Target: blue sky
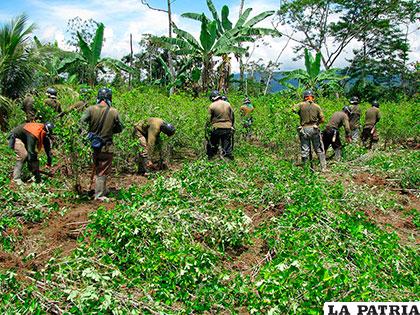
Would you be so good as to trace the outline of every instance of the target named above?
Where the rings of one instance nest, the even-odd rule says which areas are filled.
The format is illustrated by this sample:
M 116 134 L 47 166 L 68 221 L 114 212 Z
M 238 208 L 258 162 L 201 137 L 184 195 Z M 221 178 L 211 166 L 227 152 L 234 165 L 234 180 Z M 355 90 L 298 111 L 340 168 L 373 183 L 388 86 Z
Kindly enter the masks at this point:
M 129 36 L 131 32 L 135 43 L 141 40 L 142 34 L 149 33 L 160 35 L 167 33 L 167 16 L 163 13 L 149 10 L 146 6 L 142 5 L 140 0 L 75 0 L 71 1 L 59 0 L 0 0 L 0 24 L 19 14 L 25 12 L 37 26 L 35 33 L 41 40 L 50 41 L 56 40 L 63 49 L 71 49 L 65 45 L 67 20 L 79 16 L 84 19 L 92 18 L 97 21 L 105 23 L 105 42 L 103 50 L 103 56 L 121 57 L 129 52 Z M 204 12 L 209 14 L 205 0 L 173 0 L 174 21 L 180 28 L 185 29 L 196 35 L 199 33 L 199 23 L 183 18 L 179 14 L 186 12 Z M 273 39 L 269 37 L 264 40 L 264 44 L 260 43 L 254 50 L 251 46 L 252 55 L 251 60 L 262 59 L 266 62 L 276 59 L 278 54 L 283 48 L 288 40 L 284 37 Z M 253 7 L 253 15 L 266 10 L 276 10 L 279 5 L 279 0 L 245 0 L 245 7 Z M 281 70 L 289 70 L 295 68 L 303 67 L 303 61 L 294 62 L 293 44 L 290 43 L 280 58 Z M 240 0 L 213 0 L 218 10 L 225 4 L 229 5 L 231 12 L 230 17 L 234 22 L 237 18 Z M 412 52 L 409 57 L 412 61 L 420 59 L 420 45 L 416 39 L 417 32 L 410 35 Z M 353 49 L 358 45 L 350 45 L 345 53 L 334 66 L 341 67 L 346 65 L 346 58 L 350 57 Z M 165 8 L 166 0 L 148 0 L 151 6 Z M 233 69 L 238 70 L 238 65 L 233 57 Z M 293 31 L 283 27 L 280 31 L 289 33 Z M 270 26 L 269 19 L 263 26 Z

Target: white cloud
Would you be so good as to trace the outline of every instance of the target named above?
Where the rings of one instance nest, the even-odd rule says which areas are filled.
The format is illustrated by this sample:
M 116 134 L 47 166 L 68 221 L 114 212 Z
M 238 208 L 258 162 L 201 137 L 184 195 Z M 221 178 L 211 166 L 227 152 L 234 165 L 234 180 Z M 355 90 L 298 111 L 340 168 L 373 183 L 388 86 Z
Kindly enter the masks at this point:
M 84 19 L 92 18 L 97 21 L 105 24 L 105 41 L 103 49 L 103 55 L 119 58 L 129 53 L 130 49 L 128 36 L 133 35 L 134 52 L 138 51 L 138 42 L 142 39 L 142 34 L 149 33 L 157 35 L 167 34 L 168 29 L 167 14 L 150 10 L 138 0 L 91 0 L 83 2 L 68 2 L 64 4 L 53 3 L 45 0 L 27 0 L 34 9 L 29 13 L 38 26 L 36 33 L 42 40 L 57 40 L 60 46 L 65 49 L 70 49 L 65 43 L 65 33 L 69 19 L 79 16 Z M 286 36 L 279 38 L 265 37 L 264 42 L 268 45 L 261 45 L 254 50 L 251 60 L 263 59 L 267 64 L 270 60 L 275 61 L 288 40 Z M 292 49 L 296 44 L 291 40 L 279 60 L 281 64 L 280 70 L 286 70 L 303 67 L 303 60 L 293 61 L 295 54 Z M 262 11 L 277 9 L 279 5 L 277 0 L 257 0 L 245 5 L 245 7 L 252 7 L 251 18 Z M 173 14 L 173 20 L 181 28 L 191 33 L 198 38 L 200 30 L 199 22 L 184 18 L 177 14 Z M 419 32 L 414 32 L 415 28 L 411 28 L 409 37 L 411 44 L 410 61 L 420 60 L 420 45 L 417 40 Z M 357 43 L 351 43 L 333 66 L 342 67 L 347 64 L 345 59 L 351 57 L 353 48 L 357 47 Z M 235 23 L 238 17 L 239 6 L 230 6 L 230 19 Z M 280 31 L 291 35 L 294 31 L 287 26 L 280 26 Z M 259 25 L 263 27 L 271 27 L 271 18 L 268 18 Z M 238 72 L 239 66 L 235 58 L 232 58 L 233 70 Z M 0 11 L 0 19 L 7 19 L 11 17 L 7 13 Z

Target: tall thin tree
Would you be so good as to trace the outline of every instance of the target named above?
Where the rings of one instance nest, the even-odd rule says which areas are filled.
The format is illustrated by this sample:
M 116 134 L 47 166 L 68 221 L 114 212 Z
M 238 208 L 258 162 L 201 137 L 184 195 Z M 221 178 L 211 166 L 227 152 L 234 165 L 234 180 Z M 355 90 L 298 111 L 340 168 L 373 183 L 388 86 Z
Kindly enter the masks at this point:
M 152 10 L 166 13 L 168 16 L 168 38 L 172 38 L 173 34 L 172 27 L 173 24 L 172 19 L 172 9 L 171 5 L 173 0 L 167 0 L 167 9 L 164 9 L 153 7 L 149 4 L 147 0 L 141 0 L 142 4 L 147 6 L 148 8 Z M 174 77 L 176 75 L 175 72 L 173 60 L 172 55 L 170 51 L 168 51 L 168 66 L 172 76 Z M 171 89 L 170 93 L 172 94 L 173 91 Z

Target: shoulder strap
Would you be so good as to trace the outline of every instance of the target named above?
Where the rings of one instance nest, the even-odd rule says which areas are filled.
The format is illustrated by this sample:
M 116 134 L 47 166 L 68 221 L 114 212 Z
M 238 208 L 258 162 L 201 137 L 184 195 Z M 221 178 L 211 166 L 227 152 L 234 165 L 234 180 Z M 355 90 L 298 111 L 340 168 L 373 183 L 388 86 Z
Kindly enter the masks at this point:
M 108 115 L 110 108 L 110 106 L 108 105 L 106 105 L 107 107 L 105 111 L 105 113 L 101 121 L 99 126 L 98 127 L 98 131 L 101 133 L 106 119 Z

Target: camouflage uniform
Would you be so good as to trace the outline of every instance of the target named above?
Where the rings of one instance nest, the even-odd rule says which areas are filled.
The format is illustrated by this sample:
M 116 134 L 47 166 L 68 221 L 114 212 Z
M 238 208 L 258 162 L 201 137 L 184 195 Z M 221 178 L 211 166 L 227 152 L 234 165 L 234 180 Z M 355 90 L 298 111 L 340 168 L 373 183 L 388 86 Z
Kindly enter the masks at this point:
M 373 144 L 378 142 L 379 138 L 375 127 L 377 123 L 380 120 L 381 116 L 380 112 L 378 108 L 372 106 L 372 107 L 367 110 L 365 117 L 365 125 L 363 129 L 362 136 L 362 141 L 365 147 L 367 141 L 370 140 L 370 142 L 368 146 L 368 148 L 372 148 Z
M 234 143 L 233 136 L 234 118 L 234 114 L 233 110 L 231 106 L 228 102 L 218 99 L 210 105 L 208 110 L 210 118 L 210 123 L 212 128 L 209 139 L 207 142 L 207 152 L 208 158 L 212 158 L 216 155 L 218 151 L 219 145 L 221 145 L 222 151 L 222 155 L 230 159 L 233 159 L 233 147 Z
M 323 145 L 319 128 L 319 124 L 324 123 L 324 116 L 320 106 L 312 101 L 304 101 L 294 106 L 293 111 L 300 116 L 300 125 L 298 129 L 299 133 L 301 148 L 301 152 L 302 162 L 305 163 L 307 162 L 310 155 L 311 149 L 311 143 L 314 150 L 317 154 L 319 158 L 321 166 L 321 170 L 324 171 L 326 168 L 326 160 Z
M 348 116 L 344 111 L 339 111 L 334 113 L 326 127 L 322 135 L 324 145 L 325 149 L 325 154 L 331 145 L 335 152 L 335 156 L 336 160 L 341 160 L 341 154 L 342 144 L 340 138 L 339 131 L 340 127 L 344 126 L 347 139 L 349 138 L 351 133 L 349 121 Z
M 48 97 L 44 102 L 46 106 L 47 105 L 48 106 L 58 113 L 61 113 L 62 111 L 60 102 L 55 98 Z

